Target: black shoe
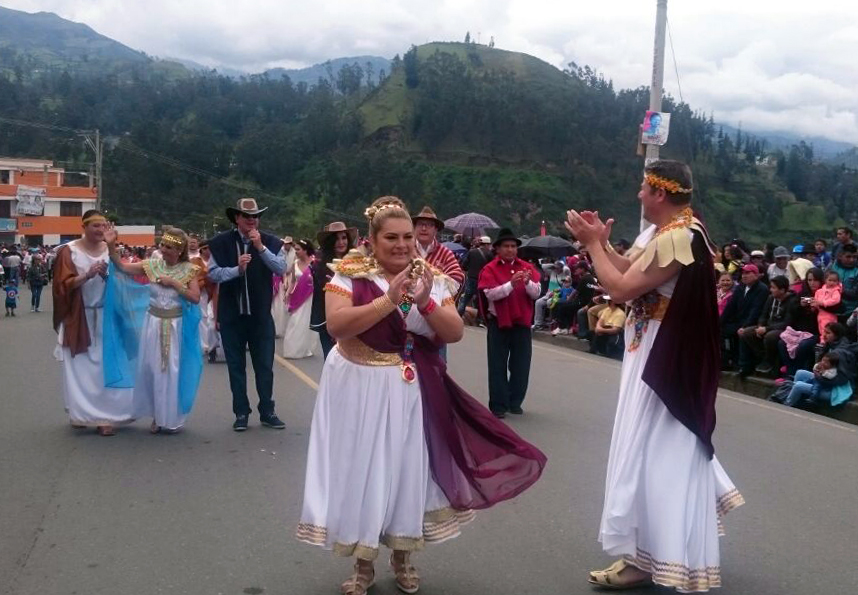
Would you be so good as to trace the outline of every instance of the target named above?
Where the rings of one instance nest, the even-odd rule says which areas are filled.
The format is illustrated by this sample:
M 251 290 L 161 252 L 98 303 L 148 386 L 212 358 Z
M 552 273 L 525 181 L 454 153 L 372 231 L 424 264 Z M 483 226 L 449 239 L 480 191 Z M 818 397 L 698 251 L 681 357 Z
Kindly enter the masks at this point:
M 739 371 L 738 375 L 741 380 L 745 380 L 746 378 L 752 374 L 752 369 L 748 368 L 743 368 Z
M 510 414 L 519 415 L 523 415 L 524 411 L 521 407 L 512 407 L 509 411 Z
M 770 365 L 761 364 L 755 368 L 755 373 L 765 376 L 770 376 L 774 374 L 775 370 L 774 366 Z
M 260 418 L 261 424 L 268 427 L 281 430 L 285 429 L 286 425 L 283 421 L 278 418 L 277 415 L 272 413 L 270 415 Z
M 492 413 L 495 417 L 499 419 L 503 419 L 506 417 L 506 413 L 502 411 L 492 411 Z
M 216 363 L 216 350 L 213 350 L 208 353 L 208 362 L 211 363 Z
M 248 415 L 238 415 L 233 425 L 233 430 L 237 432 L 242 432 L 248 430 Z

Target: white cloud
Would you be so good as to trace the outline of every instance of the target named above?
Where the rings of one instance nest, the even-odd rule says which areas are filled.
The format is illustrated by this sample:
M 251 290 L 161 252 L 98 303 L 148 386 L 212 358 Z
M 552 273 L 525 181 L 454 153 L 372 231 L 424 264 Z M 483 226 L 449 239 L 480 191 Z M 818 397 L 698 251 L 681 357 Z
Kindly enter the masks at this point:
M 546 0 L 386 0 L 318 0 L 311 2 L 264 0 L 225 1 L 167 0 L 7 0 L 4 5 L 26 11 L 46 10 L 86 24 L 105 35 L 153 55 L 186 58 L 210 65 L 224 65 L 256 72 L 272 66 L 298 67 L 345 55 L 376 54 L 389 57 L 404 52 L 411 43 L 463 38 L 467 30 L 485 44 L 492 35 L 500 48 L 531 53 L 561 68 L 571 61 L 595 67 L 619 87 L 649 85 L 656 1 L 652 0 L 608 0 L 601 2 Z M 695 108 L 714 113 L 717 120 L 751 129 L 789 130 L 858 144 L 858 73 L 853 57 L 858 45 L 858 4 L 844 0 L 816 0 L 812 3 L 766 0 L 720 0 L 716 4 L 693 0 L 669 0 L 669 17 L 684 99 Z M 668 47 L 664 88 L 675 97 L 679 95 L 672 55 Z

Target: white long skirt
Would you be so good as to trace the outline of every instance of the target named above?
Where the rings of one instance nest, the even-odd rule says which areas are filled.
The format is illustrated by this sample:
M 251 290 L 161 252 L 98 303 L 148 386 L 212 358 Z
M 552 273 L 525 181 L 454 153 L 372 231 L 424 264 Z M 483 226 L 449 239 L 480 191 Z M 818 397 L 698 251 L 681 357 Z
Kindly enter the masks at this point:
M 273 296 L 272 305 L 272 315 L 275 325 L 275 333 L 276 337 L 282 337 L 285 333 L 288 315 L 288 311 L 284 302 L 284 298 L 286 287 L 286 282 L 280 284 L 280 289 L 277 294 Z
M 723 531 L 720 518 L 745 502 L 716 458 L 710 460 L 698 437 L 672 416 L 658 396 L 641 379 L 650 350 L 657 334 L 660 322 L 652 319 L 637 350 L 625 353 L 618 407 L 614 427 L 607 474 L 605 500 L 599 537 L 605 552 L 624 557 L 629 563 L 651 574 L 655 583 L 676 588 L 679 592 L 701 592 L 721 586 L 719 536 Z M 626 345 L 631 344 L 635 328 L 626 326 Z
M 85 313 L 90 332 L 91 344 L 87 351 L 72 357 L 70 349 L 62 346 L 64 328 L 60 327 L 55 357 L 62 363 L 63 369 L 64 405 L 72 425 L 87 426 L 116 425 L 134 422 L 132 407 L 132 389 L 105 388 L 102 349 L 103 308 L 94 309 L 86 308 Z
M 309 328 L 312 308 L 312 299 L 307 299 L 304 304 L 291 314 L 287 314 L 287 320 L 282 345 L 282 354 L 284 358 L 293 359 L 312 357 L 320 345 L 318 334 Z
M 394 549 L 412 551 L 421 549 L 425 542 L 441 542 L 459 535 L 461 526 L 473 519 L 474 513 L 454 511 L 443 493 L 431 478 L 427 449 L 424 438 L 419 382 L 403 382 L 399 366 L 362 366 L 346 361 L 335 348 L 329 355 L 323 371 L 311 428 L 303 507 L 297 538 L 301 541 L 333 550 L 336 554 L 370 560 L 377 558 L 380 543 Z
M 184 425 L 187 415 L 180 413 L 178 398 L 179 364 L 180 360 L 182 317 L 166 319 L 170 335 L 170 346 L 166 369 L 162 368 L 161 339 L 161 329 L 162 319 L 147 313 L 141 336 L 135 385 L 133 392 L 133 403 L 135 416 L 139 418 L 152 418 L 157 426 L 169 430 L 177 430 Z
M 205 354 L 216 348 L 218 344 L 218 334 L 216 328 L 216 322 L 214 319 L 213 306 L 210 301 L 208 294 L 204 291 L 201 295 L 199 304 L 202 316 L 200 322 L 200 337 L 202 349 Z

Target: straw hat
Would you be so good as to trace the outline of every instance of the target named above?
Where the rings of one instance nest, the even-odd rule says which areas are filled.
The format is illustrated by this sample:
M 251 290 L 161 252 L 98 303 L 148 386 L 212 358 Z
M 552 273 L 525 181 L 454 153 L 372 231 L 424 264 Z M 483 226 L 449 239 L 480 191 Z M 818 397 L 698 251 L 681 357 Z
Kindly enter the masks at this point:
M 443 230 L 445 226 L 443 221 L 439 219 L 433 210 L 428 206 L 424 206 L 420 213 L 412 217 L 412 222 L 416 225 L 417 221 L 421 219 L 429 220 L 433 222 L 438 230 L 439 231 Z
M 237 200 L 236 207 L 229 207 L 226 209 L 226 213 L 229 220 L 234 224 L 236 215 L 240 213 L 247 215 L 254 215 L 258 216 L 265 212 L 268 208 L 268 207 L 261 209 L 259 208 L 255 198 L 241 198 Z

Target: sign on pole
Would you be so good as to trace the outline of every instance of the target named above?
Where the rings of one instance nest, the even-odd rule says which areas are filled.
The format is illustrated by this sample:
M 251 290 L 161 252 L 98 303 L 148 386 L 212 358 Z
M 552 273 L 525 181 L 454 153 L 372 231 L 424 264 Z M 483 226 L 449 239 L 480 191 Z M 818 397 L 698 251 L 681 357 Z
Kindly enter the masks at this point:
M 22 185 L 18 185 L 16 199 L 17 197 L 17 211 L 18 215 L 34 215 L 39 216 L 43 215 L 44 209 L 44 198 L 46 194 L 46 188 L 42 187 L 35 187 Z
M 641 143 L 643 144 L 663 146 L 667 142 L 669 131 L 670 118 L 671 114 L 669 113 L 653 111 L 648 110 L 641 128 Z

